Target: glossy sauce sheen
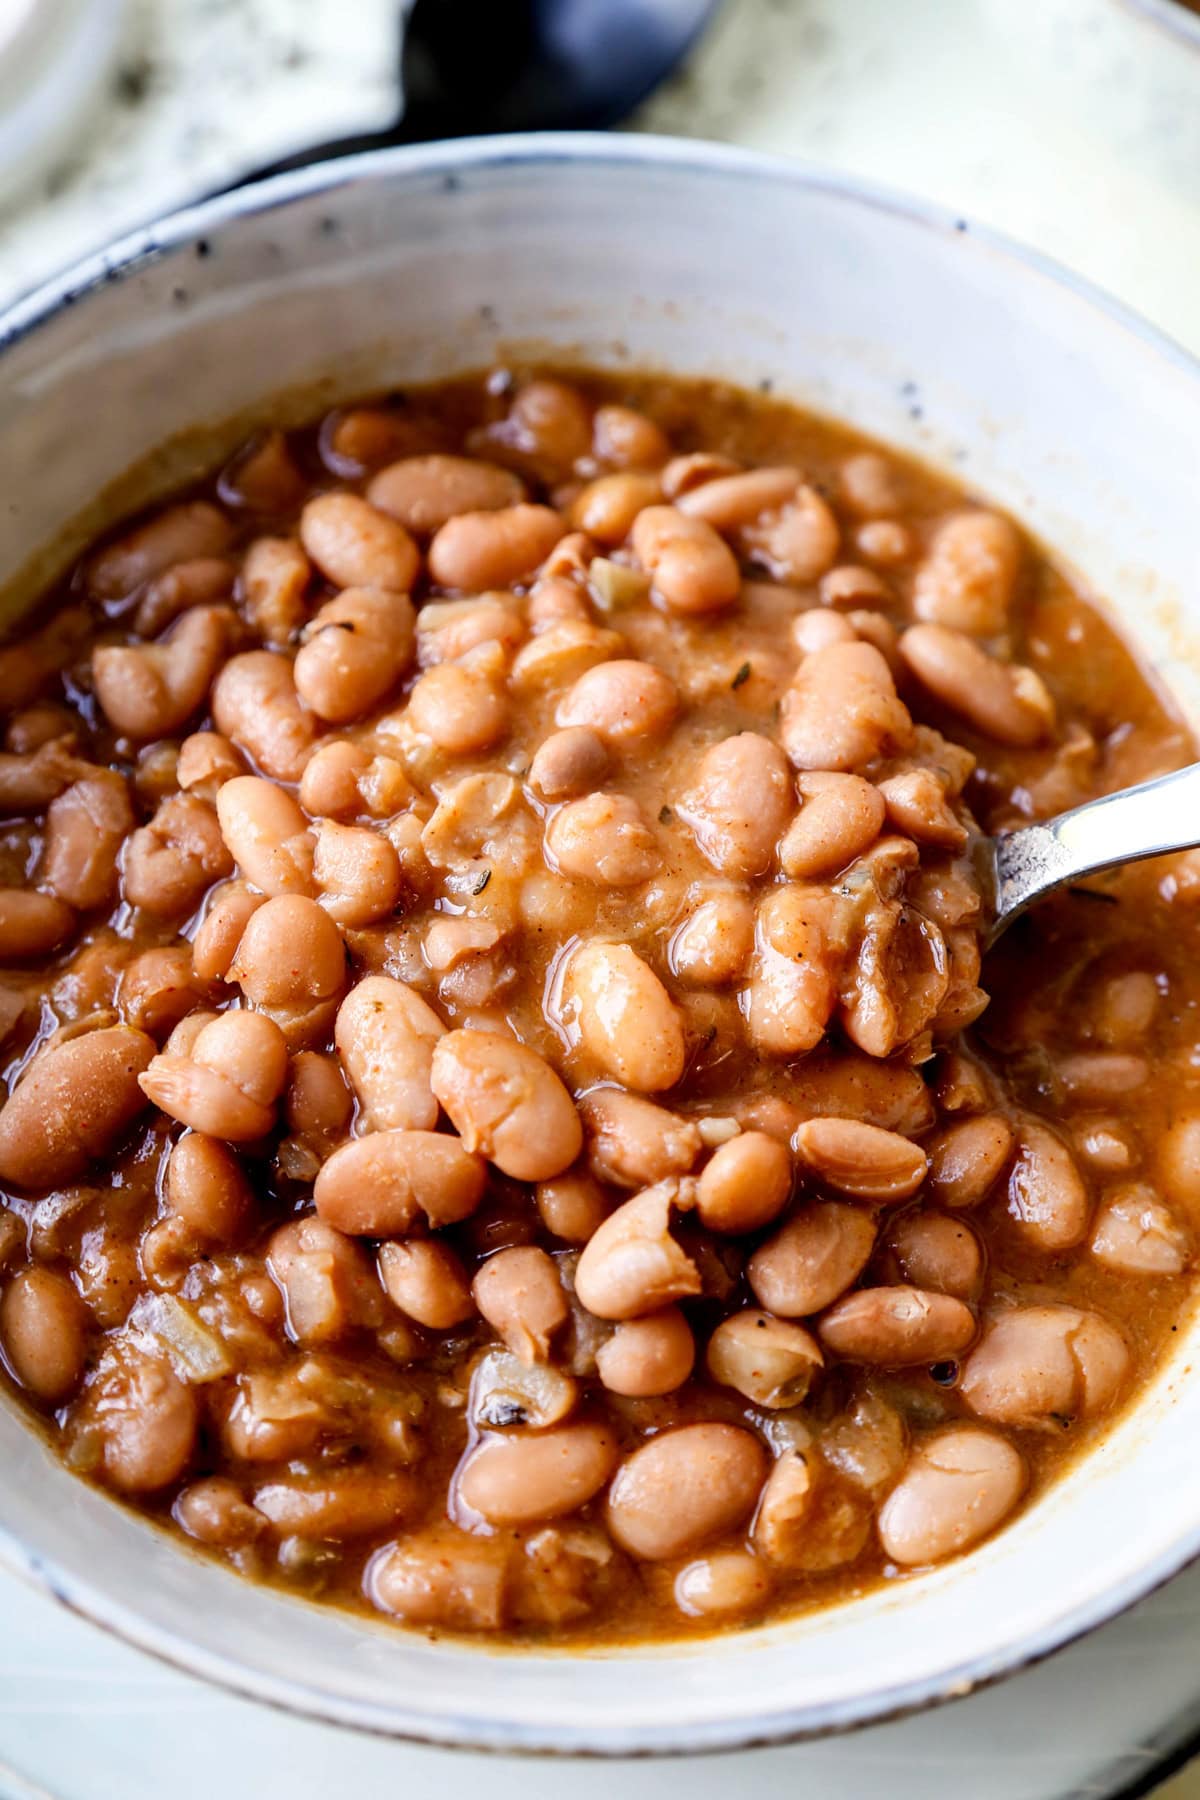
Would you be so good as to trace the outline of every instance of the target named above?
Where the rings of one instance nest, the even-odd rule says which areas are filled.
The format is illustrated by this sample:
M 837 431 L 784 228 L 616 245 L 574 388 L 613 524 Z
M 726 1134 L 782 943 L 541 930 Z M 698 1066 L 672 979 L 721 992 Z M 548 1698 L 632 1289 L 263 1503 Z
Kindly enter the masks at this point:
M 307 434 L 266 434 L 180 509 L 122 528 L 47 606 L 37 635 L 0 652 L 0 945 L 7 1104 L 0 1111 L 0 1350 L 9 1384 L 37 1411 L 68 1464 L 253 1576 L 421 1627 L 568 1645 L 701 1633 L 846 1598 L 977 1544 L 1103 1435 L 1155 1366 L 1191 1305 L 1193 1233 L 1200 1218 L 1200 864 L 1177 858 L 1095 880 L 1038 908 L 979 969 L 972 839 L 1179 766 L 1195 749 L 1109 626 L 1013 526 L 923 470 L 763 397 L 705 384 L 505 372 L 338 412 Z

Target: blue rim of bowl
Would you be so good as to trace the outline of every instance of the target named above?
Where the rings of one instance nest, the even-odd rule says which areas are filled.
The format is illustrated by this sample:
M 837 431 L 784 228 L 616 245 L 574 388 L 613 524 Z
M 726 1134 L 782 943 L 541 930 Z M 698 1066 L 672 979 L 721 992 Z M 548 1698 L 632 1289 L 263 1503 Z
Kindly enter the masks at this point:
M 1111 1588 L 1050 1617 L 1043 1625 L 966 1662 L 846 1701 L 777 1708 L 755 1717 L 710 1717 L 691 1725 L 605 1726 L 567 1722 L 547 1727 L 492 1716 L 356 1703 L 197 1646 L 184 1636 L 155 1625 L 126 1604 L 37 1554 L 0 1527 L 0 1562 L 78 1615 L 182 1671 L 287 1712 L 378 1735 L 446 1747 L 509 1753 L 606 1757 L 707 1753 L 802 1741 L 892 1720 L 972 1693 L 1043 1659 L 1127 1610 L 1200 1557 L 1200 1519 L 1192 1531 Z M 205 240 L 229 220 L 268 215 L 312 194 L 330 194 L 393 172 L 419 177 L 526 164 L 603 164 L 620 167 L 662 166 L 699 177 L 715 173 L 830 197 L 978 247 L 1091 306 L 1195 384 L 1200 412 L 1200 361 L 1122 304 L 1044 255 L 938 205 L 811 164 L 704 142 L 641 134 L 551 133 L 499 136 L 375 151 L 289 172 L 205 200 L 127 234 L 42 284 L 0 313 L 0 382 L 5 351 L 96 288 L 132 277 L 170 253 Z

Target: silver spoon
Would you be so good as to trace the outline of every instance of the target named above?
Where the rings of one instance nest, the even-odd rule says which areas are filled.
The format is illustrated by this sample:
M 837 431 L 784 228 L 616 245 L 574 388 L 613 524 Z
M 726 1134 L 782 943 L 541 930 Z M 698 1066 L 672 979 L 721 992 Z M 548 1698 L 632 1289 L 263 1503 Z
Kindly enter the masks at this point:
M 1106 868 L 1200 845 L 1200 762 L 1092 801 L 1054 818 L 982 842 L 979 851 L 981 873 L 993 899 L 992 926 L 987 940 L 990 947 L 1011 923 L 1037 901 L 1066 884 Z

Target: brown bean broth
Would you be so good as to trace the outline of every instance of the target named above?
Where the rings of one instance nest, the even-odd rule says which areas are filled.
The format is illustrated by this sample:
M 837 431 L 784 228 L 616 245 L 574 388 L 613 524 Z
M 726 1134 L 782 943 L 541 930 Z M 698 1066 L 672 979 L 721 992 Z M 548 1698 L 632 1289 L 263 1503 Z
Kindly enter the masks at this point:
M 1152 1178 L 1156 1140 L 1171 1118 L 1200 1106 L 1200 920 L 1183 877 L 1172 894 L 1162 862 L 1102 877 L 1045 904 L 1011 931 L 983 968 L 992 1004 L 966 1035 L 966 1046 L 1015 1101 L 1072 1134 L 1091 1116 L 1115 1116 L 1142 1153 L 1126 1179 Z M 966 796 L 984 831 L 1055 811 L 1185 762 L 1195 747 L 1109 624 L 1044 556 L 1028 546 L 1012 616 L 1011 653 L 1041 673 L 1059 708 L 1058 738 L 1037 750 L 1003 749 L 922 698 L 918 715 L 973 751 L 980 763 Z M 577 913 L 601 933 L 630 943 L 661 971 L 689 883 L 714 877 L 672 806 L 700 749 L 738 730 L 772 731 L 797 658 L 787 632 L 796 596 L 763 580 L 745 605 L 715 618 L 669 619 L 648 609 L 599 620 L 624 632 L 630 650 L 670 671 L 686 699 L 680 723 L 663 743 L 622 761 L 605 785 L 640 800 L 662 856 L 661 872 L 642 889 L 581 892 Z M 721 386 L 657 378 L 573 376 L 588 398 L 637 405 L 664 427 L 676 452 L 705 448 L 750 464 L 794 462 L 822 492 L 836 496 L 838 464 L 865 440 L 768 398 Z M 1135 1352 L 1134 1396 L 1161 1358 L 1193 1299 L 1193 1275 L 1147 1278 L 1107 1270 L 1082 1247 L 1050 1256 L 1023 1243 L 1007 1217 L 1003 1185 L 971 1218 L 986 1243 L 988 1298 L 1051 1299 L 1096 1308 L 1120 1324 Z M 422 1359 L 402 1369 L 363 1333 L 322 1358 L 350 1381 L 377 1382 L 383 1399 L 419 1397 L 421 1519 L 440 1516 L 446 1487 L 466 1441 L 466 1364 L 490 1335 L 482 1322 L 428 1338 Z M 46 1255 L 67 1267 L 84 1262 L 98 1226 L 131 1243 L 156 1215 L 162 1156 L 177 1128 L 156 1113 L 94 1177 L 94 1192 L 60 1201 L 0 1194 Z M 1057 1072 L 1062 1056 L 1093 1043 L 1088 1006 L 1099 972 L 1150 971 L 1162 997 L 1148 1037 L 1134 1047 L 1150 1057 L 1154 1079 L 1134 1096 L 1105 1105 L 1071 1101 Z M 79 944 L 6 978 L 45 991 L 5 1047 L 7 1081 L 60 1020 L 112 1003 L 115 972 L 134 946 L 176 941 L 175 925 L 118 906 L 109 920 L 85 919 L 82 956 L 100 967 L 87 1001 L 71 997 L 81 983 Z M 664 1103 L 719 1114 L 748 1091 L 789 1096 L 795 1069 L 751 1056 L 733 991 L 672 988 L 688 1020 L 689 1062 L 683 1083 Z M 511 1628 L 517 1642 L 583 1645 L 711 1633 L 714 1621 L 684 1618 L 670 1600 L 674 1566 L 618 1562 L 603 1581 L 594 1612 Z M 605 1076 L 561 1040 L 542 1013 L 564 937 L 558 924 L 530 922 L 519 940 L 518 976 L 501 1003 L 518 1036 L 564 1069 L 575 1092 Z M 364 1568 L 390 1532 L 300 1551 L 286 1574 L 262 1542 L 229 1552 L 246 1574 L 359 1608 Z M 673 1423 L 762 1417 L 734 1392 L 713 1387 L 700 1367 L 682 1391 L 654 1400 L 622 1400 L 590 1385 L 583 1416 L 604 1412 L 628 1446 Z M 405 442 L 392 452 L 462 447 L 468 429 L 505 411 L 506 392 L 472 379 L 395 401 Z M 197 1257 L 183 1291 L 194 1296 L 259 1264 L 258 1252 L 279 1222 L 309 1208 L 309 1184 L 280 1175 L 267 1146 L 252 1146 L 248 1162 L 260 1209 L 257 1229 L 234 1256 Z M 528 1188 L 494 1172 L 480 1212 L 447 1233 L 467 1259 L 511 1244 L 540 1243 L 562 1256 L 571 1253 L 542 1229 Z M 873 1541 L 847 1568 L 779 1576 L 770 1615 L 850 1598 L 895 1573 Z M 1010 1432 L 1029 1463 L 1033 1498 L 1112 1428 L 1112 1415 L 1051 1433 Z M 920 1369 L 875 1373 L 870 1384 L 916 1426 L 969 1416 L 953 1391 Z M 921 546 L 962 495 L 939 475 L 894 457 L 904 489 L 903 518 Z M 514 709 L 514 729 L 497 753 L 459 760 L 459 769 L 498 765 L 520 775 L 553 722 L 556 693 Z M 137 760 L 107 726 L 78 663 L 62 683 L 97 762 L 129 769 Z M 0 882 L 19 886 L 31 878 L 41 840 L 37 819 L 11 819 L 0 831 Z M 833 1416 L 867 1377 L 845 1366 L 828 1369 L 805 1409 L 814 1424 Z M 321 1444 L 307 1466 L 368 1465 L 376 1451 L 355 1434 Z M 314 432 L 293 434 L 292 451 L 312 487 L 331 485 Z M 699 1337 L 726 1309 L 753 1298 L 735 1272 L 729 1298 L 688 1304 Z M 206 1425 L 193 1471 L 257 1475 L 232 1463 Z M 386 925 L 349 936 L 352 958 L 402 973 L 395 961 L 376 963 Z M 293 526 L 295 513 L 238 520 L 237 551 L 252 536 Z M 918 554 L 883 573 L 904 606 Z M 122 640 L 129 606 L 95 620 L 101 639 Z M 493 871 L 486 905 L 500 913 L 511 896 L 504 873 Z M 179 1484 L 141 1504 L 167 1524 Z M 71 1460 L 87 1474 L 88 1446 L 74 1438 Z M 443 998 L 438 1010 L 453 1025 L 457 1006 Z M 940 1058 L 923 1069 L 935 1088 Z M 1107 1183 L 1087 1174 L 1094 1197 Z

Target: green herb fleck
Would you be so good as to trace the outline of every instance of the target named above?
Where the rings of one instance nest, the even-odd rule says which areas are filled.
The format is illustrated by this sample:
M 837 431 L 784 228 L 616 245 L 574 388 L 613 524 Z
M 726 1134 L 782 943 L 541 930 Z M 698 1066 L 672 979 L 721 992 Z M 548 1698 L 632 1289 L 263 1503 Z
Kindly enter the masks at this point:
M 658 821 L 664 825 L 669 825 L 673 823 L 675 816 L 672 809 L 669 805 L 664 804 L 660 809 L 658 815 Z
M 481 894 L 486 888 L 491 878 L 492 871 L 486 867 L 479 877 L 472 889 L 472 893 L 477 896 Z
M 733 690 L 737 690 L 749 679 L 752 672 L 751 664 L 747 661 L 743 663 L 735 675 L 730 685 Z

